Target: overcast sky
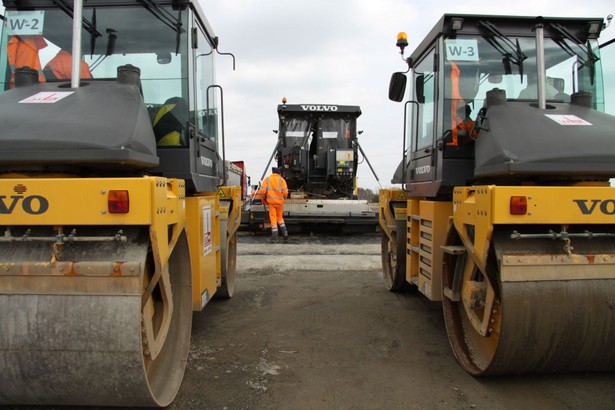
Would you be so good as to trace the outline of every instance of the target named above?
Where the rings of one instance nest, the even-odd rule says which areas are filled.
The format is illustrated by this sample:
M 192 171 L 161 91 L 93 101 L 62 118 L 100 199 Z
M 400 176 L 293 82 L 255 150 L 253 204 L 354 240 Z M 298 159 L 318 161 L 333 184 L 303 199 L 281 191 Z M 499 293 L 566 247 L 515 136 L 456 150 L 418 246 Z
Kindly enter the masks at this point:
M 405 69 L 395 44 L 398 31 L 408 32 L 409 45 L 406 55 L 413 50 L 444 13 L 603 17 L 615 13 L 615 3 L 611 0 L 584 2 L 564 0 L 476 1 L 370 0 L 199 0 L 220 42 L 219 51 L 233 53 L 237 59 L 236 71 L 232 71 L 231 58 L 220 57 L 217 64 L 218 82 L 224 89 L 227 159 L 244 160 L 253 183 L 257 183 L 263 173 L 277 140 L 272 130 L 278 128 L 277 107 L 284 95 L 292 103 L 360 105 L 363 113 L 358 120 L 358 129 L 365 131 L 358 139 L 384 187 L 390 187 L 392 175 L 401 159 L 403 115 L 403 104 L 388 101 L 388 84 L 391 73 Z M 359 186 L 376 190 L 379 186 L 365 162 L 358 166 Z M 615 36 L 615 22 L 602 34 L 601 43 Z

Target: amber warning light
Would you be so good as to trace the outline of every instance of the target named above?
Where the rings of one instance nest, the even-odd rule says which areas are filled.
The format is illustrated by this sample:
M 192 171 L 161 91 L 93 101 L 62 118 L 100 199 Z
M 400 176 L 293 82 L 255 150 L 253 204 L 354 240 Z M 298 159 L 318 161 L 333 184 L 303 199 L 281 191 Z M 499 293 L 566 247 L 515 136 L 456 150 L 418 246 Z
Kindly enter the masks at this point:
M 407 34 L 404 32 L 399 32 L 397 36 L 397 39 L 396 46 L 400 48 L 401 52 L 402 55 L 404 51 L 404 50 L 408 45 L 408 41 Z
M 527 214 L 527 200 L 526 196 L 511 196 L 510 201 L 510 215 L 523 215 Z
M 129 194 L 127 190 L 110 190 L 108 194 L 108 209 L 109 213 L 129 213 Z

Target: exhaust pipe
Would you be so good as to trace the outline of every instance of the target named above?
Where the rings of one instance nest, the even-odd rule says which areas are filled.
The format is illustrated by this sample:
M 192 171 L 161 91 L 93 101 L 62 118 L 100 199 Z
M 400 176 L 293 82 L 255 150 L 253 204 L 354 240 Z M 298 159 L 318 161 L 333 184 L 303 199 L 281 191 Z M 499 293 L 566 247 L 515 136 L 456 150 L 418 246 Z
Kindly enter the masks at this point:
M 544 26 L 542 17 L 539 17 L 535 26 L 536 44 L 536 48 L 537 90 L 538 108 L 544 110 L 546 109 L 546 85 L 545 63 L 544 50 Z
M 80 84 L 81 68 L 81 59 L 82 55 L 81 46 L 82 12 L 83 10 L 83 0 L 74 0 L 73 11 L 73 26 L 72 49 L 72 63 L 71 86 L 73 88 L 78 88 Z

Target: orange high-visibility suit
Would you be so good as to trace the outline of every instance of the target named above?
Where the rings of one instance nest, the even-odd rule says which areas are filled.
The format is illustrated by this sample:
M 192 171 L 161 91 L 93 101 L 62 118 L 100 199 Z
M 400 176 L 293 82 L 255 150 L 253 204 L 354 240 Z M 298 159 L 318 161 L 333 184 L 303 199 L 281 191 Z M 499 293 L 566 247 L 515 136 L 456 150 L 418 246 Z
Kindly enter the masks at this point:
M 11 72 L 10 84 L 10 88 L 14 88 L 14 73 L 16 68 L 27 67 L 38 71 L 39 75 L 39 82 L 45 82 L 45 77 L 42 70 L 38 53 L 43 48 L 47 47 L 47 43 L 43 37 L 39 35 L 21 37 L 14 34 L 9 40 L 7 44 L 7 52 L 8 60 Z
M 50 79 L 66 80 L 71 79 L 72 69 L 72 54 L 64 50 L 61 50 L 52 60 L 47 63 L 44 69 L 45 73 L 50 74 Z M 92 75 L 86 62 L 82 60 L 80 65 L 81 65 L 80 77 L 86 79 L 92 78 Z
M 284 178 L 282 177 L 278 168 L 274 168 L 273 173 L 263 181 L 257 193 L 257 197 L 260 198 L 264 205 L 269 205 L 269 214 L 272 231 L 272 235 L 277 239 L 278 226 L 280 226 L 284 236 L 287 237 L 286 229 L 283 217 L 283 209 L 284 201 L 288 196 L 288 191 L 287 184 Z

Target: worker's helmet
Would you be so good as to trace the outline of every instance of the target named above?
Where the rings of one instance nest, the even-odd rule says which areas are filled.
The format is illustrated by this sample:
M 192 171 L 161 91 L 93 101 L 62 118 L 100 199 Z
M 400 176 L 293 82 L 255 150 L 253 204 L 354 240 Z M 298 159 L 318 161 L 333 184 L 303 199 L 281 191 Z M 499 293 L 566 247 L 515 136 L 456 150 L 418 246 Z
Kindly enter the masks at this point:
M 272 173 L 281 174 L 281 171 L 279 167 L 272 167 Z

